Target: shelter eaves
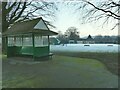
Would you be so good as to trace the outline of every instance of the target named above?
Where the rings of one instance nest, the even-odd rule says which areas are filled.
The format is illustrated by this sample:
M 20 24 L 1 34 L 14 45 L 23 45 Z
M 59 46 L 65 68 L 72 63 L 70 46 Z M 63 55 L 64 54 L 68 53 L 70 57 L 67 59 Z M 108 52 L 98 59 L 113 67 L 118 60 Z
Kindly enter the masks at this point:
M 41 17 L 36 19 L 20 22 L 18 22 L 11 26 L 7 31 L 3 33 L 3 36 L 13 36 L 27 34 L 31 34 L 29 33 L 33 34 L 32 33 L 34 34 L 45 35 L 55 35 L 59 34 L 55 32 L 50 30 L 49 29 L 43 19 Z

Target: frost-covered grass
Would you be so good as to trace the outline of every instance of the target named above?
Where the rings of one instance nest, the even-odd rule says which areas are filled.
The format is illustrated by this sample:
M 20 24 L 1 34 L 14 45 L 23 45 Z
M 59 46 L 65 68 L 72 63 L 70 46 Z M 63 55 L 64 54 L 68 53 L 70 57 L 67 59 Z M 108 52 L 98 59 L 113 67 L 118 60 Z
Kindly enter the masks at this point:
M 118 74 L 118 68 L 120 68 L 120 66 L 118 66 L 118 53 L 120 53 L 120 45 L 116 44 L 65 44 L 64 46 L 62 45 L 51 45 L 50 47 L 50 51 L 58 55 L 64 55 L 77 57 L 84 58 L 96 59 L 100 61 L 106 65 L 106 66 L 112 73 L 117 74 Z
M 50 49 L 53 53 L 54 51 L 57 52 L 64 52 L 62 51 L 66 52 L 64 51 L 73 52 L 118 52 L 118 49 L 120 51 L 119 49 L 120 45 L 116 44 L 65 44 L 64 46 L 62 45 L 52 45 L 51 44 Z

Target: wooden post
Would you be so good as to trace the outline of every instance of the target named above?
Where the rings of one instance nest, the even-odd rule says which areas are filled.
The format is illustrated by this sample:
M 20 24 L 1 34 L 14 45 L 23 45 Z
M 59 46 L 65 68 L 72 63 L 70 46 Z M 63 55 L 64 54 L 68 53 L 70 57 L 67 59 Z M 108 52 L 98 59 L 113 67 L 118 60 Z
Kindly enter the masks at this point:
M 6 37 L 6 42 L 4 43 L 6 43 L 5 47 L 6 51 L 5 51 L 7 55 L 8 58 L 8 37 L 6 35 L 5 39 Z
M 49 54 L 50 52 L 50 39 L 48 34 L 48 42 Z
M 32 38 L 33 50 L 33 60 L 35 60 L 35 55 L 34 57 L 35 53 L 34 55 L 35 51 L 35 48 L 34 50 L 35 46 L 34 34 L 32 34 Z
M 22 36 L 22 47 L 23 45 L 23 34 Z
M 16 46 L 16 37 L 18 36 L 13 36 L 14 40 L 14 46 Z
M 8 46 L 8 37 L 6 35 L 6 46 Z

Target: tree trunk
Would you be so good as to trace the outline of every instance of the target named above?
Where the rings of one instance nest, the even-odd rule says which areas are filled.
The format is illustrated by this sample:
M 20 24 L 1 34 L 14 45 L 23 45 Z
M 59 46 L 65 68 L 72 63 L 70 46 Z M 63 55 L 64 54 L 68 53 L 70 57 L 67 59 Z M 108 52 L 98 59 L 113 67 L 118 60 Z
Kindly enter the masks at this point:
M 2 37 L 2 52 L 3 54 L 7 54 L 7 49 L 6 38 L 4 37 Z
M 7 12 L 5 7 L 7 2 L 2 2 L 2 33 L 3 33 L 7 30 L 8 26 L 9 26 L 7 21 L 6 20 L 6 16 Z M 5 54 L 6 54 L 6 38 L 2 36 L 2 53 Z

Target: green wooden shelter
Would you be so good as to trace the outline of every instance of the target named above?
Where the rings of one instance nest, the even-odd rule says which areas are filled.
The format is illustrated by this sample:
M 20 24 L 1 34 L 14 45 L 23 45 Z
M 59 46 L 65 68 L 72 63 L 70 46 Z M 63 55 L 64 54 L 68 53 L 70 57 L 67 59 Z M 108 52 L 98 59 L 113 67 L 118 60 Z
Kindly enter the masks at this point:
M 19 56 L 23 57 L 25 56 L 29 56 L 33 58 L 35 60 L 36 58 L 47 57 L 52 54 L 50 54 L 49 41 L 49 36 L 53 35 L 57 35 L 57 33 L 52 31 L 50 31 L 45 22 L 42 18 L 38 18 L 36 19 L 20 22 L 18 22 L 11 26 L 7 31 L 3 33 L 3 36 L 6 37 L 7 49 L 7 57 L 14 57 Z

